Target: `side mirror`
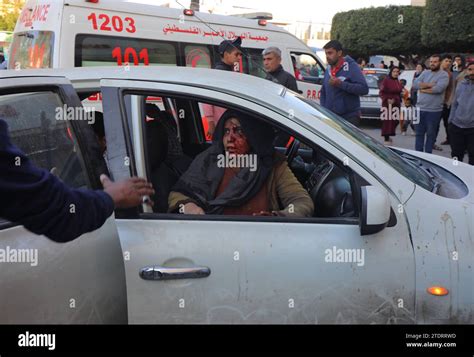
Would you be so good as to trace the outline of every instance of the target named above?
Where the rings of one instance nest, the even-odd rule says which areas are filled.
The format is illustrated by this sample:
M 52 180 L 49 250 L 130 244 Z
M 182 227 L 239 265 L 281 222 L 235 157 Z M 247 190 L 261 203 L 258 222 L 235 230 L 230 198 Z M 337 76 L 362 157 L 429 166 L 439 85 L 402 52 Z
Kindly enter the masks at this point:
M 383 230 L 387 225 L 389 223 L 391 207 L 388 195 L 386 191 L 373 186 L 361 186 L 361 205 L 359 226 L 362 237 L 363 236 L 377 233 Z

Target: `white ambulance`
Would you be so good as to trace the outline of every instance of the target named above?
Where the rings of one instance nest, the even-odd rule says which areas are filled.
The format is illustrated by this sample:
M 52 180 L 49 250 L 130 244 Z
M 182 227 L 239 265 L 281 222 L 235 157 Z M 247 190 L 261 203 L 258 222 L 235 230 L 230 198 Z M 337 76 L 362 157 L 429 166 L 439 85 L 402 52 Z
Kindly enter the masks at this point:
M 233 16 L 223 16 L 197 12 L 187 9 L 175 9 L 142 3 L 138 0 L 27 0 L 16 26 L 10 53 L 9 68 L 14 69 L 47 68 L 63 68 L 114 65 L 129 66 L 147 66 L 158 65 L 204 67 L 212 67 L 218 58 L 217 47 L 222 40 L 241 37 L 244 51 L 240 71 L 251 75 L 265 77 L 261 52 L 267 47 L 276 46 L 282 50 L 282 66 L 298 79 L 298 88 L 305 97 L 318 100 L 325 67 L 322 61 L 300 40 L 283 29 L 268 23 L 263 19 L 249 19 Z

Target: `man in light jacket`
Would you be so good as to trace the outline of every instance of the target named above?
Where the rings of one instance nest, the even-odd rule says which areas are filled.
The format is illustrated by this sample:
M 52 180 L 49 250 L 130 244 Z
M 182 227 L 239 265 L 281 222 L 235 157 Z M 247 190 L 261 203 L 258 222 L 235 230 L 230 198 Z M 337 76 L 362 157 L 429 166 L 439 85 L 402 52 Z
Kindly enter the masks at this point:
M 441 55 L 432 55 L 430 59 L 430 70 L 426 70 L 414 81 L 413 85 L 414 89 L 418 91 L 417 107 L 420 107 L 420 118 L 419 122 L 416 126 L 416 135 L 415 150 L 431 153 L 436 140 L 437 131 L 441 118 L 446 89 L 449 83 L 449 76 L 447 72 L 441 69 Z
M 459 161 L 463 161 L 465 151 L 467 150 L 469 158 L 469 164 L 474 166 L 474 62 L 469 62 L 467 69 L 467 73 L 465 79 L 457 86 L 452 104 L 448 129 L 450 134 L 451 156 Z

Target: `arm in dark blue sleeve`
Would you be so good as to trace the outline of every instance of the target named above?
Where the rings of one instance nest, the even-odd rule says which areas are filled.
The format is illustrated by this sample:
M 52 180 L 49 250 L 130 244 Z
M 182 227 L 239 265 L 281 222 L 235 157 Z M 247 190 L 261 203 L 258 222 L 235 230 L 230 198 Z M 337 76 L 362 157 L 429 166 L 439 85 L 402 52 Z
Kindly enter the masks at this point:
M 356 63 L 350 63 L 350 70 L 349 74 L 350 76 L 351 82 L 343 81 L 340 86 L 341 89 L 349 93 L 361 96 L 365 95 L 369 93 L 369 88 L 366 80 L 360 69 Z
M 326 93 L 327 77 L 326 79 L 327 74 L 326 72 L 323 81 L 323 83 L 320 91 L 320 105 L 324 107 L 326 107 Z
M 114 210 L 114 204 L 112 199 L 107 193 L 100 191 L 73 189 L 67 186 L 56 177 L 47 171 L 35 167 L 29 160 L 18 148 L 11 144 L 7 131 L 7 124 L 0 119 L 0 216 L 14 222 L 18 222 L 26 228 L 36 234 L 44 235 L 57 242 L 68 242 L 85 233 L 93 231 L 101 227 Z

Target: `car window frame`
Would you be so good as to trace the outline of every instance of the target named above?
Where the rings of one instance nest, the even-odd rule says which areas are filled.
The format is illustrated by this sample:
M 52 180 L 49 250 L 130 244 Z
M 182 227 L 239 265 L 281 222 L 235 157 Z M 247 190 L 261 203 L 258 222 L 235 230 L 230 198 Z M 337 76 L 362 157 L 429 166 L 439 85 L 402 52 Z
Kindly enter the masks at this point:
M 293 55 L 307 55 L 312 57 L 320 68 L 321 68 L 322 72 L 322 73 L 321 77 L 316 77 L 314 78 L 318 78 L 314 81 L 301 80 L 297 78 L 296 77 L 296 73 L 294 73 L 294 75 L 298 83 L 299 82 L 313 84 L 318 85 L 322 85 L 322 83 L 324 79 L 324 74 L 326 70 L 325 66 L 320 62 L 315 54 L 297 50 L 290 50 L 290 62 L 293 68 L 293 63 L 291 59 L 292 54 Z
M 144 212 L 141 207 L 130 215 L 121 216 L 121 218 L 132 219 L 194 221 L 198 220 L 205 221 L 255 222 L 301 223 L 322 224 L 334 224 L 359 225 L 360 217 L 360 199 L 357 191 L 361 187 L 356 187 L 355 172 L 349 168 L 349 178 L 354 199 L 354 203 L 357 208 L 358 217 L 304 217 L 254 216 L 214 215 L 190 215 L 178 213 L 170 213 Z M 196 110 L 198 102 L 203 102 L 214 105 L 223 106 L 217 100 L 197 95 L 191 95 L 172 92 L 164 90 L 162 91 L 147 89 L 130 89 L 122 88 L 119 95 L 123 104 L 125 95 L 157 96 L 173 100 L 178 98 L 190 101 L 190 106 Z M 263 117 L 273 125 L 287 131 L 292 135 L 301 137 L 303 142 L 310 142 L 313 146 L 317 145 L 302 135 L 270 118 L 265 117 L 246 108 L 241 107 L 237 105 L 225 103 L 225 107 L 250 114 L 261 118 Z M 146 171 L 146 176 L 150 178 L 147 150 L 144 149 L 145 143 L 144 131 L 142 134 L 142 142 L 145 160 L 144 167 Z M 129 151 L 132 147 L 131 143 L 127 145 L 128 156 L 135 160 L 135 155 Z M 320 147 L 333 161 L 340 162 L 331 153 L 327 153 L 325 149 Z M 132 175 L 137 175 L 137 166 L 135 162 L 131 167 Z M 129 126 L 130 122 L 129 118 L 123 118 L 123 124 Z M 197 114 L 201 118 L 200 113 L 191 113 L 194 118 Z M 127 131 L 131 133 L 134 129 L 129 127 Z M 126 137 L 126 141 L 131 141 L 131 136 Z M 206 144 L 205 137 L 202 144 Z M 276 112 L 275 115 L 281 115 Z

